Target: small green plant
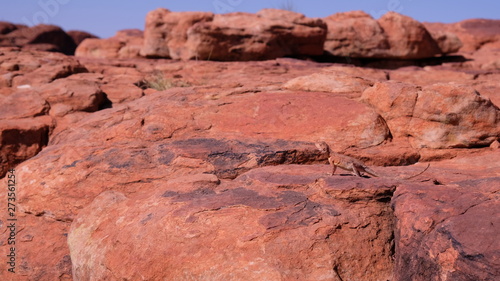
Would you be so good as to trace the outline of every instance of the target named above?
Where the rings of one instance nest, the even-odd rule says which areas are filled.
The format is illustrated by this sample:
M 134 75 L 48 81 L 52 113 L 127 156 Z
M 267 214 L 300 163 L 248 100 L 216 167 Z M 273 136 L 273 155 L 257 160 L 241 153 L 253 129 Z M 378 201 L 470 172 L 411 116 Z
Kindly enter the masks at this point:
M 191 84 L 185 81 L 180 80 L 176 80 L 168 78 L 160 71 L 154 71 L 154 72 L 145 78 L 143 82 L 143 88 L 151 88 L 159 91 L 163 91 L 171 88 L 178 87 L 188 87 L 192 86 Z

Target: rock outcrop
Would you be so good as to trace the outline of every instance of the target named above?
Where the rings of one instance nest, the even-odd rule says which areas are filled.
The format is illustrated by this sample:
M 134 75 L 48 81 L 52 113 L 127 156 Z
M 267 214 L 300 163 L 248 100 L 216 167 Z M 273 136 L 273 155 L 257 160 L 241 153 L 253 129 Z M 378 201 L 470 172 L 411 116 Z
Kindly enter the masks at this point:
M 489 100 L 483 97 L 472 88 L 466 87 L 451 83 L 436 84 L 422 88 L 418 86 L 402 83 L 386 82 L 377 84 L 363 93 L 362 99 L 373 106 L 387 122 L 393 136 L 397 138 L 407 138 L 414 147 L 447 148 L 489 146 L 500 134 L 500 109 Z
M 304 33 L 318 29 L 319 21 L 291 12 L 264 10 L 255 15 L 247 14 L 173 13 L 157 10 L 147 16 L 166 24 L 153 31 L 123 30 L 110 40 L 85 39 L 77 57 L 19 47 L 0 47 L 0 185 L 8 187 L 7 171 L 13 167 L 16 180 L 16 274 L 0 266 L 0 280 L 194 280 L 199 279 L 234 280 L 494 280 L 500 273 L 497 237 L 500 176 L 500 71 L 495 65 L 496 49 L 486 44 L 477 51 L 459 53 L 466 59 L 435 65 L 381 69 L 286 58 L 255 61 L 174 60 L 139 57 L 143 40 L 159 51 L 168 53 L 167 57 L 189 58 L 190 35 L 207 36 L 235 33 L 224 40 L 243 52 L 232 60 L 249 59 L 263 49 L 251 49 L 231 41 L 244 33 L 253 39 L 250 26 L 264 28 L 276 38 L 294 33 L 296 46 L 302 45 Z M 428 33 L 411 19 L 393 13 L 382 20 L 386 25 L 411 26 L 415 29 L 388 33 L 381 23 L 359 12 L 340 14 L 332 18 L 340 35 L 384 48 L 397 46 L 399 55 L 411 57 L 454 49 L 453 36 L 434 30 Z M 379 174 L 380 178 L 357 178 L 342 170 L 331 176 L 327 158 L 313 144 L 319 140 L 328 142 L 334 150 L 361 160 Z M 343 20 L 370 25 L 375 42 L 357 34 L 342 24 Z M 371 56 L 375 50 L 339 45 L 342 52 Z M 0 255 L 7 257 L 10 231 L 0 232 Z M 414 34 L 435 42 L 422 49 L 412 39 Z M 239 16 L 245 29 L 222 29 L 224 20 L 237 24 Z M 1 23 L 0 32 L 8 34 L 25 27 Z M 93 46 L 107 55 L 92 57 L 89 49 Z M 0 224 L 7 225 L 7 212 L 1 212 Z M 269 54 L 282 56 L 272 49 L 282 43 L 272 42 Z M 0 202 L 8 202 L 8 192 L 0 192 Z M 120 42 L 120 48 L 108 47 L 113 40 Z M 309 44 L 301 46 L 311 53 Z M 278 23 L 274 27 L 261 23 Z
M 59 52 L 69 55 L 73 55 L 77 45 L 71 36 L 70 36 L 58 26 L 41 24 L 36 26 L 30 27 L 10 25 L 3 24 L 2 32 L 0 34 L 0 47 L 21 47 L 26 50 L 37 50 Z
M 77 48 L 74 55 L 78 57 L 99 58 L 106 58 L 110 59 L 117 58 L 137 58 L 141 56 L 139 54 L 143 44 L 143 32 L 136 29 L 132 29 L 130 30 L 122 30 L 117 32 L 115 36 L 107 39 L 91 38 L 85 39 Z
M 325 18 L 324 19 L 328 26 L 328 33 L 325 45 L 325 51 L 334 56 L 358 58 L 373 58 L 396 59 L 410 60 L 427 58 L 431 58 L 440 55 L 457 52 L 461 46 L 460 40 L 452 33 L 441 33 L 437 32 L 432 36 L 422 24 L 412 18 L 393 12 L 389 12 L 376 21 L 369 15 L 361 11 L 355 11 L 353 12 L 338 13 Z
M 163 8 L 149 13 L 146 19 L 145 44 L 141 54 L 147 57 L 169 57 L 175 59 L 225 60 L 261 60 L 287 56 L 302 56 L 321 55 L 326 34 L 326 26 L 320 19 L 310 19 L 298 13 L 270 9 L 261 11 L 255 14 L 241 13 L 235 13 L 216 15 L 209 13 L 173 13 Z
M 450 32 L 456 35 L 463 44 L 461 51 L 468 52 L 476 51 L 483 47 L 487 48 L 492 47 L 498 48 L 500 40 L 500 20 L 476 19 L 471 19 L 451 24 L 435 23 L 424 23 L 427 29 L 433 33 L 441 33 Z

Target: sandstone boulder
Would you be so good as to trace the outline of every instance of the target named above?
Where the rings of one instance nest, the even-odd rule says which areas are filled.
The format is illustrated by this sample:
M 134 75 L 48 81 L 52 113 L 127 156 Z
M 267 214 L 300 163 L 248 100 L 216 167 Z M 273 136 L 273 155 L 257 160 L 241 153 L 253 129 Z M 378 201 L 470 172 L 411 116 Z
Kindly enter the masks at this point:
M 354 11 L 334 14 L 324 19 L 328 26 L 328 33 L 325 45 L 325 51 L 332 56 L 355 58 L 375 58 L 411 60 L 415 59 L 430 58 L 439 55 L 457 52 L 461 46 L 461 41 L 454 33 L 437 30 L 433 31 L 432 36 L 421 23 L 409 17 L 393 12 L 389 12 L 376 21 L 369 15 L 361 11 Z
M 451 24 L 435 23 L 425 23 L 426 28 L 432 32 L 430 33 L 436 33 L 451 32 L 457 35 L 463 45 L 460 51 L 467 52 L 473 52 L 485 46 L 494 44 L 500 42 L 500 20 L 478 19 L 470 19 Z
M 43 147 L 47 145 L 49 133 L 54 126 L 52 118 L 48 116 L 39 116 L 41 117 L 18 119 L 0 119 L 0 178 L 4 176 L 9 169 L 14 167 L 18 164 L 34 156 L 41 151 Z
M 87 69 L 77 60 L 59 53 L 51 53 L 36 51 L 21 51 L 15 48 L 15 50 L 7 52 L 2 56 L 0 56 L 0 74 L 12 74 L 9 83 L 12 88 L 19 88 L 32 89 L 38 86 L 47 84 L 57 79 L 66 77 L 76 73 L 87 72 Z
M 311 19 L 297 13 L 278 10 L 264 10 L 256 14 L 238 13 L 215 15 L 208 13 L 173 13 L 163 8 L 150 13 L 146 19 L 145 44 L 141 54 L 150 57 L 170 57 L 176 59 L 191 59 L 227 61 L 236 60 L 261 60 L 287 56 L 300 56 L 321 55 L 326 34 L 326 26 L 320 19 Z
M 386 34 L 389 45 L 390 51 L 382 57 L 388 58 L 411 59 L 418 59 L 434 57 L 441 54 L 441 51 L 438 45 L 426 29 L 423 24 L 409 17 L 393 12 L 388 12 L 379 19 L 377 21 Z
M 214 187 L 202 187 L 192 191 L 187 184 L 181 189 L 172 184 L 163 185 L 156 192 L 131 196 L 115 191 L 106 192 L 99 196 L 79 214 L 73 223 L 68 238 L 75 280 L 88 279 L 105 280 L 117 276 L 128 279 L 151 278 L 174 280 L 188 280 L 204 278 L 219 280 L 299 280 L 359 280 L 367 278 L 371 280 L 390 280 L 392 268 L 391 252 L 392 242 L 390 228 L 393 223 L 388 201 L 394 187 L 362 180 L 336 179 L 329 178 L 315 183 L 319 174 L 316 166 L 281 166 L 259 169 L 243 175 L 234 182 Z M 90 253 L 98 247 L 98 252 Z
M 283 138 L 295 140 L 305 140 L 314 141 L 318 139 L 324 139 L 337 143 L 340 149 L 351 145 L 361 147 L 367 147 L 377 145 L 390 137 L 389 132 L 384 120 L 367 106 L 344 97 L 340 97 L 326 93 L 314 92 L 271 92 L 257 94 L 231 99 L 231 103 L 219 106 L 216 112 L 207 114 L 205 120 L 211 122 L 211 132 L 220 135 L 236 135 L 260 138 Z
M 139 53 L 143 43 L 143 36 L 142 31 L 134 29 L 130 30 L 126 30 L 118 31 L 115 36 L 107 39 L 90 38 L 83 41 L 77 48 L 75 52 L 75 56 L 80 57 L 101 58 L 106 58 L 110 59 L 115 58 L 139 58 Z
M 497 177 L 464 180 L 445 186 L 437 186 L 433 185 L 421 186 L 409 185 L 398 188 L 392 202 L 394 208 L 396 220 L 396 263 L 395 280 L 495 280 L 500 273 L 498 263 L 500 247 L 495 238 L 495 234 L 499 232 L 500 219 L 497 214 L 500 210 L 500 199 L 497 192 L 500 179 L 497 173 Z M 498 164 L 496 169 L 498 173 Z
M 441 53 L 446 54 L 455 53 L 457 52 L 461 49 L 463 45 L 461 41 L 458 36 L 454 33 L 440 30 L 434 31 L 429 30 L 430 33 L 433 39 L 435 40 L 439 47 L 441 51 Z
M 7 34 L 19 28 L 18 27 L 18 26 L 12 23 L 3 21 L 0 21 L 0 34 Z
M 471 88 L 450 83 L 437 84 L 423 88 L 410 84 L 390 82 L 376 84 L 363 93 L 362 99 L 373 106 L 387 122 L 393 136 L 397 138 L 408 138 L 414 147 L 446 148 L 461 147 L 487 146 L 497 139 L 500 133 L 500 109 Z
M 0 120 L 11 119 L 17 119 L 28 118 L 45 115 L 47 114 L 50 108 L 50 104 L 38 94 L 30 91 L 18 91 L 11 95 L 3 97 L 4 96 L 0 96 L 0 107 L 2 110 L 0 113 Z
M 50 107 L 46 100 L 42 98 L 37 94 L 29 91 L 19 91 L 6 97 L 0 96 L 0 107 L 2 110 L 0 113 L 0 177 L 4 176 L 8 169 L 12 168 L 23 161 L 36 155 L 43 147 L 47 145 L 49 133 L 53 128 L 52 119 L 45 115 L 49 112 Z
M 90 112 L 97 111 L 106 101 L 106 97 L 100 88 L 97 81 L 85 79 L 85 74 L 76 74 L 63 79 L 58 79 L 44 86 L 39 87 L 37 91 L 42 97 L 46 99 L 51 106 L 50 114 L 54 116 L 62 116 L 75 111 L 85 111 Z
M 214 17 L 214 13 L 204 12 L 171 12 L 166 9 L 158 9 L 147 13 L 144 35 L 144 45 L 141 51 L 141 55 L 147 57 L 162 57 L 178 59 L 183 58 L 189 58 L 196 54 L 196 50 L 189 49 L 185 46 L 188 34 L 188 29 L 192 27 L 195 23 L 212 21 Z
M 0 35 L 0 45 L 7 46 L 13 46 L 22 47 L 31 50 L 37 50 L 61 52 L 68 55 L 73 55 L 76 48 L 76 45 L 72 38 L 58 26 L 41 24 L 36 26 L 21 28 L 14 30 L 5 35 Z
M 380 57 L 387 52 L 390 47 L 386 34 L 377 21 L 368 14 L 361 11 L 352 11 L 354 12 L 337 13 L 323 19 L 328 27 L 328 32 L 325 44 L 325 50 L 332 55 L 336 56 L 360 58 L 365 58 Z
M 81 44 L 85 39 L 92 38 L 98 38 L 98 37 L 90 33 L 84 31 L 76 30 L 72 30 L 67 32 L 67 34 L 72 38 L 76 45 L 77 46 Z

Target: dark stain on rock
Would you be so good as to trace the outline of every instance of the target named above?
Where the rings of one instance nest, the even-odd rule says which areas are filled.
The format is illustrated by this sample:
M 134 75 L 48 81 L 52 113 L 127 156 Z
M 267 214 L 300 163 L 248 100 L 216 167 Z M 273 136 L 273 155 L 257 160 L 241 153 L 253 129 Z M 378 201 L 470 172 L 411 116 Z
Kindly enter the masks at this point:
M 181 193 L 170 191 L 166 191 L 161 197 L 170 198 L 172 203 L 184 202 L 186 204 L 178 209 L 174 214 L 178 216 L 187 216 L 187 222 L 194 222 L 196 219 L 196 213 L 203 211 L 214 211 L 229 207 L 240 206 L 247 206 L 256 209 L 269 211 L 270 213 L 261 218 L 259 222 L 268 229 L 286 225 L 287 227 L 311 225 L 320 221 L 322 215 L 327 215 L 336 216 L 340 215 L 333 207 L 320 204 L 309 200 L 304 194 L 294 191 L 283 191 L 275 194 L 275 196 L 264 196 L 253 190 L 247 189 L 243 187 L 239 187 L 218 193 L 211 190 L 201 190 L 185 193 Z
M 76 164 L 82 161 L 79 160 L 77 160 L 73 162 L 69 165 L 64 165 L 62 168 L 64 169 L 74 167 L 76 167 Z
M 284 164 L 303 164 L 316 163 L 321 156 L 319 152 L 315 149 L 310 149 L 310 144 L 303 142 L 280 140 L 275 140 L 267 142 L 259 141 L 252 141 L 244 142 L 236 140 L 232 140 L 205 138 L 192 138 L 194 139 L 180 140 L 160 145 L 159 148 L 161 153 L 166 153 L 166 151 L 175 151 L 175 154 L 187 157 L 202 159 L 212 164 L 215 168 L 215 174 L 222 179 L 234 179 L 239 175 L 249 170 L 249 168 L 241 168 L 240 165 L 252 159 L 256 161 L 256 167 Z M 162 163 L 168 163 L 168 161 L 162 161 Z
M 161 152 L 160 150 L 160 155 L 161 155 L 158 160 L 161 164 L 168 165 L 174 160 L 176 156 L 175 153 L 172 152 L 167 150 L 162 150 Z
M 141 220 L 140 223 L 143 225 L 148 221 L 152 219 L 153 215 L 152 213 L 149 213 L 146 217 Z

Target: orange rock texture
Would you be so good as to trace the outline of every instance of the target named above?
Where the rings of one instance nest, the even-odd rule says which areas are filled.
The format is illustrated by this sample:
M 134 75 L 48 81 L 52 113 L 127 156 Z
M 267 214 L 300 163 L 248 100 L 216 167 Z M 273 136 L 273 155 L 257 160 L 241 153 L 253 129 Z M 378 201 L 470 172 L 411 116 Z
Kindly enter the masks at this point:
M 0 266 L 0 280 L 396 280 L 496 280 L 500 274 L 500 220 L 500 76 L 498 20 L 470 20 L 453 24 L 421 23 L 398 13 L 389 13 L 377 19 L 358 11 L 337 14 L 321 19 L 308 18 L 298 13 L 269 9 L 254 14 L 238 13 L 216 15 L 203 12 L 173 12 L 162 8 L 148 13 L 144 30 L 124 30 L 104 40 L 82 32 L 67 32 L 52 26 L 29 27 L 0 22 L 0 183 L 6 190 L 13 172 L 16 178 L 15 274 Z M 330 177 L 327 157 L 314 147 L 317 141 L 325 141 L 336 151 L 363 161 L 382 177 L 356 177 L 343 170 Z M 10 250 L 7 211 L 1 210 L 0 255 L 5 266 Z M 1 191 L 0 200 L 5 206 L 12 195 Z M 408 181 L 404 179 L 421 171 L 430 163 L 430 169 Z M 57 35 L 52 42 L 44 34 L 50 31 Z

